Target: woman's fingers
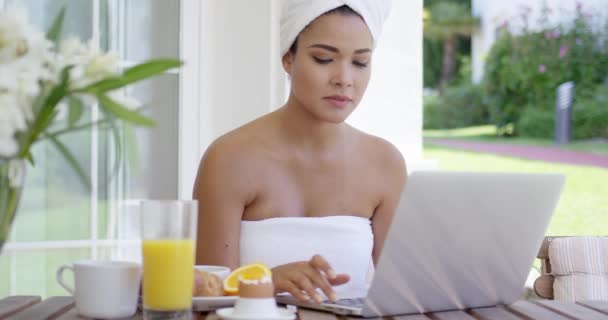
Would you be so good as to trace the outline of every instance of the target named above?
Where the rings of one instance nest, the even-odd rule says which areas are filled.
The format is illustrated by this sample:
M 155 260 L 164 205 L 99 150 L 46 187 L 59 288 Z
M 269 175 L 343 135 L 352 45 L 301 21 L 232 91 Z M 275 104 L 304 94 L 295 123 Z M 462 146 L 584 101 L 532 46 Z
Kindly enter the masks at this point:
M 346 283 L 350 280 L 350 276 L 347 274 L 339 274 L 333 279 L 329 279 L 329 281 L 330 285 L 334 286 L 341 285 Z
M 309 262 L 310 265 L 319 270 L 324 272 L 326 274 L 327 278 L 331 280 L 335 278 L 337 276 L 331 267 L 331 266 L 327 261 L 327 260 L 320 255 L 314 255 Z
M 308 263 L 317 271 L 314 274 L 309 276 L 314 279 L 314 283 L 323 291 L 330 300 L 336 301 L 337 299 L 332 287 L 334 285 L 340 285 L 345 283 L 349 281 L 350 277 L 345 274 L 336 275 L 331 266 L 326 259 L 319 255 L 315 255 Z
M 298 300 L 302 302 L 310 302 L 310 300 L 309 296 L 303 293 L 300 288 L 296 283 L 290 281 L 286 281 L 284 282 L 283 282 L 281 287 L 281 291 L 287 292 L 289 293 Z
M 273 268 L 273 280 L 275 283 L 275 291 L 280 292 L 285 291 L 290 293 L 297 299 L 304 302 L 309 302 L 312 300 L 317 303 L 321 303 L 323 299 L 321 291 L 332 301 L 336 301 L 336 296 L 331 286 L 344 284 L 350 280 L 349 276 L 345 274 L 336 275 L 328 262 L 321 255 L 315 255 L 309 261 L 294 263 Z
M 319 271 L 313 268 L 308 276 L 309 278 L 316 287 L 322 290 L 325 295 L 332 301 L 336 301 L 336 297 L 331 286 L 328 281 L 323 274 Z
M 336 301 L 336 297 L 332 287 L 330 283 L 324 274 L 318 269 L 313 267 L 308 271 L 307 275 L 314 285 L 323 291 L 324 294 L 332 301 Z
M 313 283 L 309 277 L 309 275 L 304 273 L 305 274 L 300 274 L 296 276 L 293 280 L 294 283 L 311 298 L 317 303 L 321 303 L 323 300 L 321 296 L 317 293 L 316 288 L 313 284 Z
M 329 285 L 340 285 L 346 283 L 350 280 L 350 276 L 347 274 L 336 274 L 330 264 L 323 257 L 319 255 L 315 255 L 309 262 L 310 265 L 326 274 L 326 277 L 329 281 Z

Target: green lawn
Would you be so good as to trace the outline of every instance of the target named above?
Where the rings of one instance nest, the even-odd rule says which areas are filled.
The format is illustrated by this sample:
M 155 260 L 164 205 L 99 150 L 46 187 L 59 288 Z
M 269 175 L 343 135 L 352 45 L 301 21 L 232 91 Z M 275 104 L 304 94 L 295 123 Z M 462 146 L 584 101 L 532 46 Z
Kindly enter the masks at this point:
M 568 178 L 561 198 L 549 228 L 547 235 L 608 235 L 608 170 L 599 168 L 549 163 L 512 158 L 494 155 L 463 151 L 425 144 L 424 149 L 424 158 L 438 160 L 440 169 L 445 170 L 474 171 L 525 172 L 535 172 L 539 173 L 550 172 L 563 173 Z
M 608 154 L 608 143 L 585 141 L 574 141 L 568 144 L 562 145 L 556 145 L 552 140 L 518 137 L 500 137 L 496 135 L 496 131 L 494 125 L 487 125 L 483 126 L 479 126 L 455 129 L 443 130 L 425 130 L 423 134 L 425 138 L 459 139 L 483 142 L 502 143 L 509 143 L 527 145 L 533 145 L 557 147 L 569 150 L 580 151 L 602 154 Z
M 30 295 L 39 295 L 45 297 L 68 294 L 63 288 L 59 286 L 55 278 L 55 272 L 61 265 L 70 263 L 76 260 L 91 258 L 90 248 L 73 248 L 66 249 L 33 250 L 20 252 L 13 256 L 5 252 L 0 255 L 0 298 L 11 294 Z M 80 196 L 68 195 L 51 190 L 53 200 L 65 205 L 46 208 L 29 207 L 25 204 L 18 213 L 12 229 L 13 236 L 19 242 L 58 240 L 58 241 L 90 239 L 90 199 Z M 105 200 L 100 200 L 98 208 L 98 233 L 101 238 L 105 237 L 107 229 L 107 204 Z M 39 197 L 41 193 L 35 188 L 25 190 L 25 195 Z M 110 257 L 109 249 L 100 248 L 98 252 L 99 257 Z M 72 274 L 66 271 L 65 279 L 71 284 Z M 11 281 L 15 281 L 15 291 L 11 292 Z

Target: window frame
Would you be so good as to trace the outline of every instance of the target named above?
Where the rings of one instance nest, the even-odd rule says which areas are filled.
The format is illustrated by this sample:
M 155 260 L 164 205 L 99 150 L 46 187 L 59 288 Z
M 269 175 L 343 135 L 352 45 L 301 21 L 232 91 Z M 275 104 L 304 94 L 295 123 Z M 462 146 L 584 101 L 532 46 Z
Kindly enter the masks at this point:
M 203 7 L 199 0 L 180 0 L 179 23 L 179 57 L 186 67 L 166 73 L 178 75 L 178 161 L 177 194 L 180 199 L 191 199 L 191 192 L 194 179 L 193 174 L 197 170 L 201 147 L 200 114 L 201 99 L 200 90 L 201 30 Z M 100 249 L 112 249 L 112 258 L 120 258 L 122 248 L 135 246 L 139 249 L 139 239 L 117 239 L 112 230 L 105 236 L 100 237 L 98 229 L 99 162 L 99 130 L 92 127 L 91 142 L 91 166 L 90 171 L 92 186 L 90 196 L 91 209 L 90 213 L 90 234 L 88 238 L 75 240 L 52 240 L 15 242 L 15 231 L 4 246 L 2 254 L 9 261 L 9 295 L 17 295 L 17 258 L 20 254 L 67 249 L 90 249 L 90 258 L 98 259 Z M 116 16 L 117 24 L 110 24 L 109 32 L 115 34 L 109 48 L 119 51 L 124 57 L 125 47 L 125 3 L 119 0 L 107 0 L 109 8 L 113 9 L 109 16 Z M 121 196 L 126 194 L 124 183 L 118 182 L 112 184 L 108 193 L 109 206 L 108 219 L 108 230 L 118 227 L 124 221 L 118 221 L 119 201 L 134 202 Z M 92 26 L 92 41 L 98 48 L 101 44 L 100 34 L 101 0 L 91 0 L 93 13 Z M 120 65 L 123 69 L 141 61 L 122 60 Z M 93 122 L 99 117 L 99 110 L 95 105 L 92 117 Z M 0 0 L 0 9 L 8 3 L 4 0 Z M 124 169 L 121 176 L 116 181 L 124 180 Z M 112 151 L 105 156 L 112 157 Z

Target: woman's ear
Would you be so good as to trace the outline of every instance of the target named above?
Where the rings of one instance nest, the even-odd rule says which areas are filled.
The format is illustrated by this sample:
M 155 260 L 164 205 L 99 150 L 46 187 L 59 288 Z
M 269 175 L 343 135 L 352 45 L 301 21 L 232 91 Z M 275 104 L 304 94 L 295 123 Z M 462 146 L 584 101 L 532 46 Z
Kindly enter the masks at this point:
M 289 51 L 283 56 L 282 61 L 282 63 L 284 70 L 287 74 L 291 76 L 291 71 L 293 64 L 294 55 Z

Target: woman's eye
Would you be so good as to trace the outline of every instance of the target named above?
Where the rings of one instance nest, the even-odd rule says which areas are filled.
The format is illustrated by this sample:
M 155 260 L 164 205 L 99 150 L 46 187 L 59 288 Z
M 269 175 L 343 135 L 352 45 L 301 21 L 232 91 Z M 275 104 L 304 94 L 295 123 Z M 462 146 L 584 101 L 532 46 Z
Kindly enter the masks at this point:
M 333 59 L 323 59 L 315 57 L 313 57 L 316 62 L 322 64 L 327 64 L 333 61 L 331 60 Z
M 353 61 L 353 63 L 355 66 L 363 68 L 368 67 L 368 63 L 365 63 L 357 61 Z

